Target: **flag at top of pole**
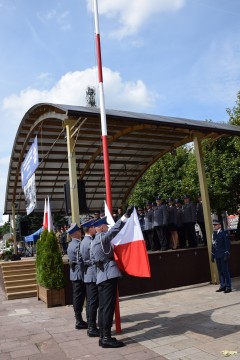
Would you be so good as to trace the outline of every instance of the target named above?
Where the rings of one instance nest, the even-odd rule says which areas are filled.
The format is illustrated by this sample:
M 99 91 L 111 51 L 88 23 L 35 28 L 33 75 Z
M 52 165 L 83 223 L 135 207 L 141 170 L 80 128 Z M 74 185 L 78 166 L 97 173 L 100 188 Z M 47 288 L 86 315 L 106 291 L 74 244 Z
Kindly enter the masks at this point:
M 99 93 L 100 107 L 101 120 L 102 140 L 103 147 L 104 169 L 105 178 L 106 196 L 106 201 L 110 212 L 112 212 L 112 202 L 111 187 L 110 174 L 109 157 L 108 150 L 107 131 L 107 127 L 105 107 L 104 91 L 103 84 L 102 64 L 101 53 L 100 33 L 99 31 L 98 8 L 97 0 L 94 0 L 94 19 L 95 23 L 96 43 L 96 50 L 98 70 Z

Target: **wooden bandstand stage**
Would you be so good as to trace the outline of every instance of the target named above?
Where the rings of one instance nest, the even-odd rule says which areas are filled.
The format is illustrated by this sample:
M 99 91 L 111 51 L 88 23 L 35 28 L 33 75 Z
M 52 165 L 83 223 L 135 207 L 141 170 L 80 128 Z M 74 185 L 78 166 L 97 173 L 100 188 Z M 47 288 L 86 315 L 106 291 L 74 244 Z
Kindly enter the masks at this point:
M 151 278 L 141 278 L 124 275 L 122 279 L 119 282 L 119 297 L 133 295 L 185 286 L 198 284 L 211 281 L 209 260 L 207 247 L 205 246 L 201 247 L 187 249 L 162 251 L 149 252 L 149 258 L 151 270 Z M 231 277 L 235 277 L 240 276 L 240 240 L 232 243 L 231 247 L 230 268 Z M 65 263 L 65 271 L 66 289 L 65 293 L 66 299 L 66 304 L 72 304 L 72 290 L 71 283 L 69 279 L 69 267 L 68 263 Z

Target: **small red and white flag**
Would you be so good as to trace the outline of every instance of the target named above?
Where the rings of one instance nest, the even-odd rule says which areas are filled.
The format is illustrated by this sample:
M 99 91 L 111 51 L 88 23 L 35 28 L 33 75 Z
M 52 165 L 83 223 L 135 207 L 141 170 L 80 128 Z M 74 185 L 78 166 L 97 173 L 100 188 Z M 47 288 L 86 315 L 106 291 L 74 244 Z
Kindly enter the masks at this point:
M 43 218 L 43 229 L 48 229 L 48 219 L 47 206 L 47 202 L 45 197 L 44 213 Z
M 111 242 L 114 248 L 115 259 L 118 265 L 119 269 L 130 275 L 140 277 L 151 277 L 149 261 L 145 243 L 142 232 L 139 222 L 137 214 L 135 207 L 131 217 L 127 221 L 125 225 L 121 230 L 114 238 Z
M 49 231 L 53 230 L 53 225 L 51 213 L 50 203 L 49 196 L 48 198 L 48 202 L 45 198 L 44 212 L 43 221 L 43 228 L 48 230 Z
M 47 210 L 48 218 L 48 231 L 54 230 L 53 229 L 53 224 L 51 212 L 50 201 L 48 196 L 48 206 Z

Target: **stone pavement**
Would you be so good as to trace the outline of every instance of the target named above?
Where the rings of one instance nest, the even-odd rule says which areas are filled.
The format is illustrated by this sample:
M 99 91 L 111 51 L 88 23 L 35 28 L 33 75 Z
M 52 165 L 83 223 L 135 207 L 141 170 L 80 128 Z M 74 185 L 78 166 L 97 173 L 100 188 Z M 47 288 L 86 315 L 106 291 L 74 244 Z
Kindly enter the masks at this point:
M 121 298 L 120 305 L 122 324 L 122 334 L 117 337 L 127 343 L 125 347 L 118 349 L 104 349 L 99 347 L 97 338 L 88 338 L 85 330 L 74 330 L 73 306 L 57 307 L 47 309 L 44 303 L 34 298 L 7 301 L 2 290 L 0 294 L 0 360 L 16 359 L 23 360 L 63 360 L 67 359 L 82 360 L 116 360 L 120 359 L 131 360 L 160 359 L 211 360 L 224 358 L 223 350 L 237 351 L 237 355 L 230 355 L 231 360 L 240 359 L 240 300 L 239 296 L 240 284 L 240 278 L 234 278 L 233 283 L 234 291 L 228 294 L 216 293 L 217 286 L 206 283 L 198 285 Z

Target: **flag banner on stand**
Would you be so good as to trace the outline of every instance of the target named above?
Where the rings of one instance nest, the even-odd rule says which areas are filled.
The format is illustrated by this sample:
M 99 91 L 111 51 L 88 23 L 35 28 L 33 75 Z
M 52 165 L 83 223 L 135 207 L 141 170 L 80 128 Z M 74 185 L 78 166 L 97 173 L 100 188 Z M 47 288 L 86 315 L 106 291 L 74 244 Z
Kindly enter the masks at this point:
M 51 213 L 51 210 L 49 196 L 47 201 L 45 198 L 44 212 L 43 221 L 43 228 L 48 230 L 49 231 L 53 230 L 53 225 Z
M 131 216 L 127 221 L 125 225 L 121 230 L 114 238 L 111 242 L 114 248 L 115 259 L 118 265 L 119 269 L 123 271 L 129 275 L 140 277 L 151 277 L 149 261 L 145 243 L 142 232 L 139 222 L 135 208 Z
M 48 219 L 48 231 L 54 230 L 53 229 L 53 224 L 51 212 L 50 201 L 48 196 L 48 205 L 47 209 Z
M 110 229 L 115 223 L 115 222 L 108 208 L 106 201 L 104 201 L 105 209 L 105 216 L 107 216 L 107 221 L 109 225 L 108 228 Z
M 47 206 L 47 202 L 45 197 L 44 213 L 43 218 L 43 229 L 48 229 L 48 221 Z
M 29 179 L 25 186 L 24 185 L 24 190 L 26 206 L 26 212 L 28 216 L 35 208 L 36 206 L 36 191 L 35 178 L 35 174 L 33 174 Z

